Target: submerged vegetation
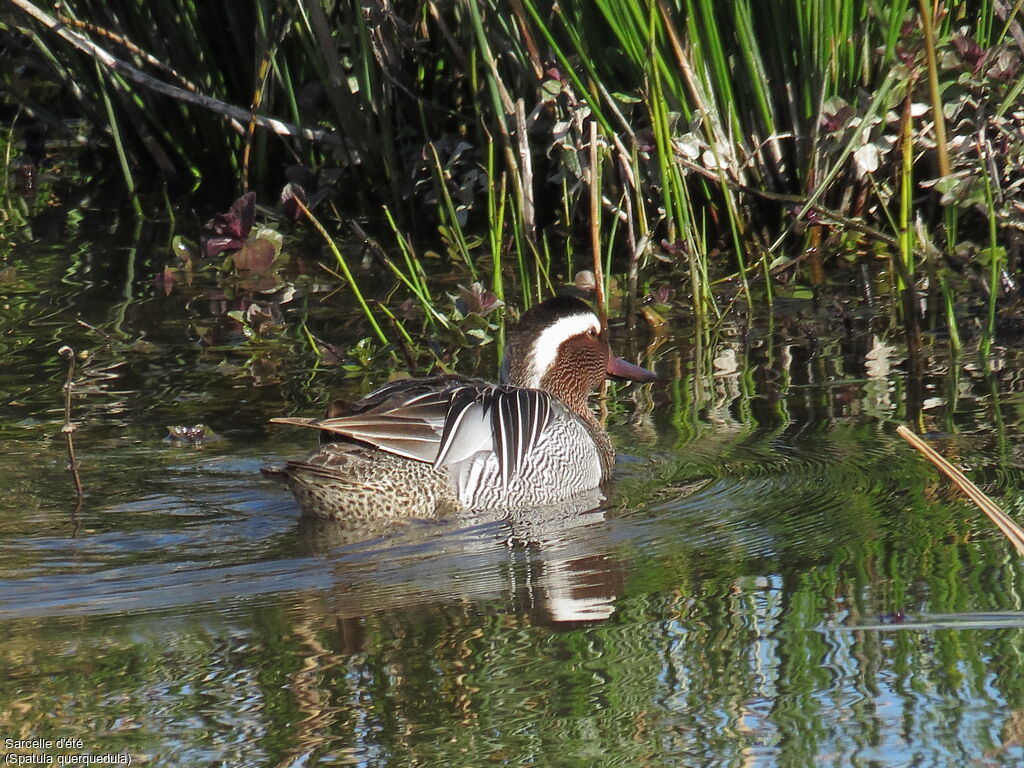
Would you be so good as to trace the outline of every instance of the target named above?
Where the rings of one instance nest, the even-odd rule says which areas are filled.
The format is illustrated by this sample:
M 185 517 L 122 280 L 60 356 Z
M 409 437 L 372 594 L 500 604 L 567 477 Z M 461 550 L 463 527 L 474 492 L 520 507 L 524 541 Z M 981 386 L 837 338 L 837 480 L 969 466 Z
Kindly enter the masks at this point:
M 892 309 L 914 344 L 923 329 L 943 330 L 958 349 L 967 333 L 987 350 L 1000 329 L 998 310 L 1020 299 L 1016 276 L 1024 234 L 1024 31 L 1017 2 L 939 2 L 688 0 L 422 0 L 207 4 L 173 0 L 150 7 L 117 0 L 67 0 L 55 13 L 27 0 L 13 0 L 2 13 L 7 163 L 3 225 L 16 239 L 31 232 L 32 214 L 60 194 L 47 185 L 48 144 L 67 139 L 84 145 L 89 181 L 115 181 L 128 191 L 137 210 L 177 212 L 186 196 L 207 211 L 232 209 L 211 221 L 198 248 L 194 224 L 180 222 L 173 252 L 156 269 L 165 288 L 221 254 L 236 291 L 265 292 L 282 285 L 275 275 L 298 249 L 322 249 L 367 318 L 367 345 L 444 366 L 446 349 L 502 338 L 488 311 L 506 303 L 523 307 L 589 269 L 598 279 L 581 278 L 604 305 L 609 294 L 632 318 L 646 296 L 648 317 L 657 322 L 659 297 L 674 292 L 705 329 L 735 309 L 770 313 L 776 297 L 815 297 L 833 286 L 871 291 L 862 266 L 883 267 Z M 442 269 L 464 286 L 449 310 L 431 284 Z M 448 342 L 422 351 L 411 342 L 421 330 Z M 267 226 L 254 228 L 258 200 Z M 423 328 L 406 329 L 411 317 L 422 317 Z

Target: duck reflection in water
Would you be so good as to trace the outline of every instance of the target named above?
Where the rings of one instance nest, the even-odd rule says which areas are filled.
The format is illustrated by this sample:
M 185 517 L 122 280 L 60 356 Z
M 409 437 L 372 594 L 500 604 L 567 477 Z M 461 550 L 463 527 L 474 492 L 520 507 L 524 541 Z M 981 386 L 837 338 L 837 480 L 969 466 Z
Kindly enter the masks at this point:
M 470 513 L 445 521 L 409 520 L 380 527 L 393 535 L 354 543 L 347 528 L 330 521 L 308 517 L 300 521 L 299 532 L 307 551 L 330 562 L 334 575 L 330 602 L 348 652 L 363 651 L 360 640 L 365 616 L 412 612 L 439 604 L 495 604 L 499 613 L 529 618 L 529 624 L 565 629 L 598 624 L 613 616 L 625 582 L 625 564 L 615 555 L 614 522 L 607 521 L 598 490 L 588 495 L 589 508 L 548 507 L 507 513 L 492 512 Z

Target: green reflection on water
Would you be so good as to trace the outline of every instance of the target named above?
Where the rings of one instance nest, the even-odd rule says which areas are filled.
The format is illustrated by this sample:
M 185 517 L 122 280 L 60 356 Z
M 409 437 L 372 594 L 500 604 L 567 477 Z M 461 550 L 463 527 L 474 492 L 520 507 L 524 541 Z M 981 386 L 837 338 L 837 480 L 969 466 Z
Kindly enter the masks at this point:
M 477 517 L 410 526 L 363 541 L 299 521 L 291 497 L 257 473 L 260 462 L 293 456 L 310 447 L 305 437 L 268 431 L 267 416 L 345 385 L 289 347 L 267 348 L 199 333 L 218 322 L 211 294 L 177 285 L 170 296 L 140 283 L 127 304 L 121 283 L 95 276 L 85 258 L 66 276 L 58 256 L 42 254 L 39 281 L 10 299 L 4 334 L 0 394 L 7 409 L 0 431 L 0 738 L 80 736 L 92 753 L 125 751 L 162 765 L 966 765 L 1018 765 L 1024 758 L 1024 693 L 1019 673 L 1024 627 L 1021 564 L 985 520 L 956 496 L 890 432 L 889 421 L 915 418 L 905 403 L 925 404 L 922 419 L 945 433 L 935 442 L 1013 513 L 1021 513 L 1023 485 L 1015 443 L 1022 410 L 1016 352 L 993 377 L 935 353 L 923 383 L 907 379 L 895 338 L 873 325 L 845 335 L 777 328 L 719 337 L 712 348 L 691 349 L 683 328 L 657 363 L 671 380 L 646 390 L 619 389 L 610 405 L 612 437 L 623 452 L 614 494 L 601 509 L 549 519 Z M 76 406 L 88 500 L 73 516 L 59 433 L 60 340 L 95 351 Z M 208 422 L 224 439 L 199 448 L 163 443 L 163 424 Z M 96 327 L 118 328 L 117 345 L 73 323 L 83 311 Z

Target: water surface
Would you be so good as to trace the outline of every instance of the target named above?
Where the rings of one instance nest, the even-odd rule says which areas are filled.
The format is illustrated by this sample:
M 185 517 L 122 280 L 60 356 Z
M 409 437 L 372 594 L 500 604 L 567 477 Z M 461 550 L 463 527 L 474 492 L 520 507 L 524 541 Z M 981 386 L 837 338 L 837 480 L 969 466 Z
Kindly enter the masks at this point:
M 1000 370 L 988 375 L 971 355 L 951 360 L 940 337 L 929 337 L 924 378 L 911 377 L 899 333 L 871 308 L 850 302 L 852 322 L 838 323 L 830 305 L 781 306 L 777 319 L 730 324 L 698 346 L 681 311 L 653 361 L 665 381 L 611 390 L 608 424 L 620 454 L 614 488 L 598 508 L 470 516 L 358 532 L 302 520 L 288 491 L 259 474 L 260 467 L 310 450 L 314 436 L 265 423 L 273 414 L 318 412 L 328 391 L 355 396 L 387 373 L 370 369 L 350 378 L 302 351 L 297 319 L 344 350 L 365 332 L 343 295 L 324 303 L 305 277 L 293 302 L 198 279 L 192 285 L 155 283 L 165 251 L 120 229 L 101 246 L 97 239 L 19 248 L 4 257 L 18 278 L 0 287 L 0 439 L 0 738 L 82 738 L 82 752 L 130 754 L 135 765 L 336 765 L 1009 766 L 1024 763 L 1024 591 L 1020 561 L 989 522 L 947 487 L 892 431 L 920 415 L 936 447 L 971 473 L 1012 515 L 1022 512 L 1019 429 L 1023 403 L 1019 349 L 999 348 Z M 61 433 L 62 343 L 86 354 L 76 373 L 75 436 L 88 497 L 76 508 Z M 225 312 L 255 303 L 272 308 L 284 322 L 277 341 L 250 338 Z M 202 422 L 219 436 L 198 446 L 166 441 L 166 425 Z M 459 361 L 466 373 L 493 374 L 493 352 Z

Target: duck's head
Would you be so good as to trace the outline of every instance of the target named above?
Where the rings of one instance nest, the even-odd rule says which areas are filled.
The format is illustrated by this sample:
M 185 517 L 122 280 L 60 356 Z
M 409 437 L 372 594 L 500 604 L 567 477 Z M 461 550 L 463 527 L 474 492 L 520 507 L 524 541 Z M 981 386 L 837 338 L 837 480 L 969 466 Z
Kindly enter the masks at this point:
M 548 390 L 570 405 L 582 404 L 606 377 L 612 377 L 643 382 L 655 379 L 655 373 L 615 356 L 610 349 L 607 332 L 602 326 L 599 318 L 587 304 L 573 297 L 557 296 L 536 305 L 523 314 L 519 322 L 510 332 L 502 369 L 502 382 L 514 386 Z

